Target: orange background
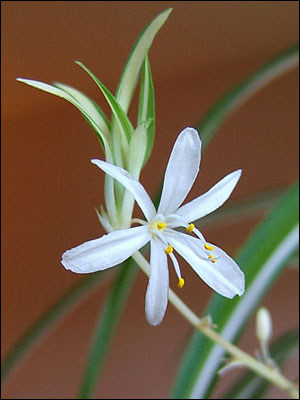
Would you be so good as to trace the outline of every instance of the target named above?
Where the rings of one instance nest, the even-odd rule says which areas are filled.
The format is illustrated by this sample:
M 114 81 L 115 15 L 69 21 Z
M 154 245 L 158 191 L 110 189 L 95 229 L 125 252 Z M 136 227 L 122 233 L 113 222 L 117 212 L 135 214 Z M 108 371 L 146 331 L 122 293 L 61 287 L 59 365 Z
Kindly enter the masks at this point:
M 223 94 L 270 59 L 298 41 L 298 1 L 243 1 L 231 2 L 111 1 L 13 2 L 3 1 L 2 9 L 2 234 L 2 356 L 6 353 L 34 321 L 69 288 L 83 277 L 65 271 L 60 262 L 61 254 L 67 249 L 103 234 L 93 207 L 103 203 L 103 174 L 89 162 L 93 158 L 102 158 L 103 154 L 96 136 L 75 108 L 61 99 L 28 87 L 16 81 L 17 76 L 46 82 L 59 81 L 78 88 L 97 101 L 104 110 L 109 111 L 105 101 L 94 83 L 72 61 L 79 60 L 89 67 L 108 88 L 114 92 L 132 45 L 141 31 L 157 14 L 170 7 L 174 10 L 154 41 L 150 54 L 156 100 L 156 135 L 153 153 L 141 176 L 141 181 L 152 194 L 160 181 L 175 138 L 185 126 L 194 126 L 207 109 Z M 189 199 L 202 193 L 228 173 L 238 168 L 243 168 L 243 175 L 231 198 L 240 199 L 267 189 L 283 189 L 298 177 L 298 70 L 294 69 L 260 91 L 224 124 L 202 158 L 200 173 Z M 147 278 L 139 272 L 120 324 L 94 397 L 115 398 L 168 398 L 184 347 L 193 330 L 169 304 L 164 321 L 159 327 L 148 326 L 144 316 L 144 300 Z M 79 306 L 55 329 L 8 379 L 2 389 L 2 398 L 75 398 L 94 326 L 111 284 L 109 280 Z M 298 271 L 288 268 L 275 283 L 263 302 L 271 311 L 274 324 L 274 337 L 298 325 Z M 233 255 L 262 216 L 258 209 L 257 217 L 203 230 L 206 237 Z M 201 314 L 212 291 L 181 261 L 186 284 L 180 295 L 195 312 Z M 239 346 L 252 353 L 257 349 L 252 321 Z M 297 377 L 295 358 L 287 365 L 285 372 L 292 379 Z M 235 377 L 232 373 L 222 378 L 214 397 Z M 174 273 L 170 270 L 172 286 L 176 287 Z M 135 101 L 131 115 L 135 122 Z M 270 395 L 280 396 L 280 392 L 273 390 Z

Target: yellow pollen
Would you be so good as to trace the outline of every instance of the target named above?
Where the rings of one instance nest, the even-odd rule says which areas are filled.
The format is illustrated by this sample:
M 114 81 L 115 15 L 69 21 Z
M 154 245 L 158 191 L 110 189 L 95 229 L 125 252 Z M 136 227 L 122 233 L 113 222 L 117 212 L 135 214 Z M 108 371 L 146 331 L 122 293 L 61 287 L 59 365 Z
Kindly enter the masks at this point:
M 190 223 L 188 227 L 185 228 L 190 234 L 193 230 L 195 226 L 193 223 Z
M 209 260 L 213 263 L 216 263 L 216 259 L 211 259 Z
M 204 245 L 205 249 L 210 250 L 210 251 L 214 250 L 214 246 L 210 245 L 209 246 L 206 242 Z
M 161 221 L 157 223 L 157 228 L 160 230 L 164 229 L 165 227 L 166 229 L 167 224 L 165 222 L 161 222 Z
M 165 253 L 168 254 L 172 253 L 173 252 L 173 248 L 170 244 L 168 247 L 164 249 Z
M 183 278 L 179 278 L 178 282 L 178 286 L 180 289 L 183 288 L 183 287 L 185 283 Z
M 209 259 L 213 259 L 214 257 L 211 253 L 208 257 Z

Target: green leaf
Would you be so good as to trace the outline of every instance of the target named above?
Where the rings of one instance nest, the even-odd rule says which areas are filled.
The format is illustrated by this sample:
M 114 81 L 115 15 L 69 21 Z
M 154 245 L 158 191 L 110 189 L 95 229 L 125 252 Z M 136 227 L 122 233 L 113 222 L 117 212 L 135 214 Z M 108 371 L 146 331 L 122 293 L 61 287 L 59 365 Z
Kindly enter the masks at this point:
M 123 110 L 121 106 L 116 99 L 112 94 L 100 81 L 85 65 L 78 61 L 74 62 L 81 67 L 84 71 L 88 73 L 98 86 L 102 92 L 106 99 L 109 105 L 118 124 L 119 129 L 121 134 L 121 141 L 124 153 L 128 150 L 128 146 L 134 129 L 131 123 L 126 114 Z M 121 162 L 121 159 L 118 161 Z
M 116 93 L 116 99 L 126 114 L 127 114 L 139 77 L 142 66 L 145 56 L 150 48 L 155 36 L 167 19 L 172 10 L 171 7 L 160 14 L 144 28 L 134 44 L 123 71 Z M 116 158 L 119 166 L 123 166 L 121 162 L 121 156 L 118 151 L 118 146 L 120 133 L 120 129 L 118 125 L 116 125 L 114 115 L 112 117 L 112 124 L 111 132 L 114 151 L 117 155 Z M 151 131 L 150 129 L 149 138 L 149 149 L 151 145 Z M 117 190 L 120 191 L 117 184 L 116 186 Z
M 82 101 L 79 103 L 77 98 L 76 98 L 68 92 L 58 87 L 41 82 L 33 80 L 18 78 L 17 80 L 31 86 L 49 93 L 60 97 L 68 101 L 76 107 L 84 116 L 89 123 L 93 128 L 97 134 L 101 142 L 104 146 L 105 152 L 107 154 L 111 154 L 111 149 L 109 143 L 109 138 L 106 131 L 101 129 L 101 126 L 97 124 L 98 117 L 94 121 L 95 115 L 94 109 L 90 115 L 91 107 L 87 103 Z
M 132 135 L 132 138 L 129 145 L 127 165 L 127 171 L 138 180 L 143 164 L 145 157 L 147 146 L 147 126 L 152 123 L 152 121 L 146 122 L 141 123 L 135 130 Z
M 102 132 L 109 136 L 110 130 L 110 124 L 108 120 L 105 115 L 97 104 L 97 103 L 84 94 L 78 90 L 65 84 L 60 83 L 58 82 L 54 82 L 53 85 L 59 89 L 63 90 L 75 99 L 79 104 L 91 117 L 100 128 Z
M 172 10 L 171 7 L 160 14 L 144 28 L 134 44 L 124 69 L 116 92 L 116 99 L 126 114 L 129 108 L 132 97 L 137 84 L 141 68 L 145 57 L 145 53 L 150 47 L 155 36 L 167 19 Z
M 280 76 L 299 64 L 299 46 L 298 45 L 289 49 L 278 56 L 259 69 L 252 75 L 228 93 L 227 93 L 216 103 L 212 107 L 204 116 L 197 125 L 204 147 L 206 146 L 223 122 L 234 112 L 240 107 L 253 95 L 259 90 Z
M 104 282 L 111 273 L 109 270 L 103 271 L 87 276 L 72 288 L 65 294 L 40 317 L 22 336 L 5 357 L 1 369 L 1 380 L 4 380 L 17 364 L 32 352 L 36 345 L 38 345 L 43 335 L 49 335 L 51 331 L 63 317 L 81 301 L 83 300 L 85 296 L 90 294 L 92 289 L 99 288 L 99 284 Z
M 136 265 L 130 258 L 119 270 L 113 287 L 110 292 L 105 305 L 98 320 L 91 349 L 80 390 L 78 398 L 90 398 L 97 382 L 108 351 L 113 338 L 116 327 L 125 304 L 134 279 L 137 271 Z
M 144 61 L 143 68 L 143 72 L 141 84 L 139 103 L 138 110 L 138 126 L 147 121 L 151 121 L 147 128 L 147 146 L 146 153 L 144 159 L 144 165 L 146 163 L 151 153 L 154 141 L 155 123 L 155 111 L 154 90 L 149 61 L 146 54 Z
M 230 300 L 215 294 L 206 309 L 203 315 L 210 314 L 213 321 L 218 324 L 218 330 L 225 340 L 232 342 L 236 341 L 252 314 L 272 283 L 281 272 L 286 262 L 298 246 L 299 212 L 299 185 L 295 184 L 287 192 L 268 216 L 260 223 L 239 253 L 236 261 L 245 273 L 246 289 L 242 297 Z M 224 349 L 216 345 L 203 335 L 199 333 L 195 333 L 184 357 L 173 393 L 173 398 L 207 398 L 216 380 L 216 373 L 224 354 Z
M 246 372 L 230 387 L 222 397 L 224 399 L 262 399 L 266 392 L 270 387 L 270 383 L 262 378 L 251 372 Z M 298 329 L 286 333 L 279 337 L 270 347 L 270 352 L 271 358 L 275 361 L 278 366 L 280 366 L 296 351 L 299 346 L 299 333 Z
M 113 155 L 114 163 L 120 167 L 124 167 L 124 155 L 128 153 L 129 145 L 134 129 L 130 121 L 120 105 L 112 94 L 91 71 L 80 62 L 76 61 L 75 63 L 88 73 L 98 86 L 105 97 L 111 109 L 117 123 L 118 130 L 113 133 L 111 130 L 111 139 L 113 151 Z M 108 210 L 110 217 L 115 220 L 116 210 L 115 212 L 114 205 L 116 205 L 118 210 L 120 209 L 124 192 L 124 188 L 119 183 L 114 181 L 110 176 L 106 180 L 106 188 L 105 186 L 106 195 L 111 197 L 115 195 L 115 202 L 112 210 Z M 106 202 L 107 205 L 111 205 L 111 202 Z

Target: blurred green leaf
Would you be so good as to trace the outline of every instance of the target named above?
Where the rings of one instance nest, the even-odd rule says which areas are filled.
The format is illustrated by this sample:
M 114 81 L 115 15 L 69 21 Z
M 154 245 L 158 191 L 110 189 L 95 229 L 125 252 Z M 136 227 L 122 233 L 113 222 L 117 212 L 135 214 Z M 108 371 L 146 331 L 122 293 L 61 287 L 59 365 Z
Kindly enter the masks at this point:
M 299 63 L 299 47 L 295 46 L 284 52 L 265 65 L 247 79 L 221 98 L 204 116 L 198 125 L 198 129 L 205 148 L 223 122 L 240 106 L 249 98 L 260 89 L 273 80 L 295 66 Z M 209 339 L 196 332 L 193 337 L 182 362 L 175 384 L 172 395 L 174 398 L 195 397 L 207 396 L 215 381 L 216 371 L 219 365 L 223 350 L 214 345 Z M 237 306 L 239 299 L 229 300 L 215 294 L 205 311 L 205 314 L 209 313 L 217 323 L 226 340 L 233 341 L 241 331 L 241 325 L 246 323 L 248 316 L 246 311 L 241 321 L 235 327 L 231 317 L 239 314 L 235 314 L 235 309 L 240 310 Z M 276 270 L 277 274 L 284 263 L 280 259 Z M 254 253 L 249 255 L 249 260 L 244 260 L 245 263 L 251 260 L 256 253 L 256 249 L 253 249 Z M 250 247 L 255 238 L 260 236 L 254 234 L 253 239 L 249 244 Z M 248 276 L 246 274 L 246 284 L 250 283 Z M 260 225 L 264 231 L 265 222 Z M 248 244 L 244 246 L 246 255 Z M 242 263 L 238 260 L 239 265 L 243 266 L 243 258 Z M 245 293 L 241 300 L 247 298 Z M 261 241 L 264 243 L 264 236 Z M 290 254 L 286 254 L 287 259 Z M 253 303 L 251 308 L 254 309 Z
M 260 68 L 232 90 L 224 95 L 218 102 L 213 105 L 199 122 L 197 125 L 204 147 L 208 146 L 207 145 L 221 125 L 229 116 L 245 103 L 248 99 L 262 88 L 272 81 L 299 64 L 299 46 L 296 45 L 281 54 Z
M 299 216 L 299 187 L 298 182 L 284 195 L 276 206 L 258 226 L 237 256 L 236 261 L 245 273 L 246 289 L 242 297 L 230 300 L 215 294 L 205 310 L 204 315 L 210 314 L 213 321 L 217 323 L 219 332 L 228 342 L 235 342 L 244 329 L 247 322 L 272 283 L 282 270 L 286 262 L 298 246 Z M 217 378 L 217 372 L 225 352 L 221 347 L 213 343 L 205 336 L 200 333 L 196 332 L 192 339 L 182 362 L 173 392 L 173 398 L 207 398 Z
M 120 267 L 114 284 L 109 294 L 105 305 L 101 310 L 100 318 L 98 319 L 90 352 L 86 368 L 84 374 L 78 398 L 90 398 L 95 387 L 98 381 L 100 371 L 103 366 L 110 345 L 113 339 L 116 328 L 130 291 L 134 279 L 136 275 L 137 269 L 136 264 L 130 259 L 121 267 Z
M 146 153 L 144 159 L 144 164 L 146 163 L 151 153 L 154 141 L 155 125 L 155 111 L 154 90 L 149 61 L 146 54 L 144 61 L 142 78 L 140 92 L 138 111 L 138 126 L 147 121 L 151 121 L 147 128 L 147 148 Z
M 262 399 L 265 394 L 270 388 L 270 383 L 262 378 L 251 372 L 245 372 L 238 381 L 235 381 L 228 391 L 224 394 L 222 398 L 227 399 Z M 271 357 L 279 367 L 299 348 L 299 332 L 298 329 L 286 333 L 279 337 L 270 347 L 270 353 Z
M 8 375 L 20 361 L 24 360 L 25 357 L 32 352 L 35 347 L 39 344 L 41 339 L 50 334 L 51 328 L 55 328 L 60 320 L 78 304 L 86 295 L 90 295 L 92 289 L 100 288 L 100 283 L 104 283 L 107 277 L 111 275 L 111 270 L 103 271 L 87 276 L 73 287 L 54 304 L 29 328 L 7 354 L 2 364 L 1 371 L 1 380 L 5 379 Z

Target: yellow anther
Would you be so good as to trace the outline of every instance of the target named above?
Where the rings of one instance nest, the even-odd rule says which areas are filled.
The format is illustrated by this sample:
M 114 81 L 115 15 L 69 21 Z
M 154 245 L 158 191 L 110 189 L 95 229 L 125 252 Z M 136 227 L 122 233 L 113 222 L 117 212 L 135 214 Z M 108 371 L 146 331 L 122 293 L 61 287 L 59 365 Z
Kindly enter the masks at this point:
M 206 242 L 204 245 L 205 249 L 210 250 L 210 251 L 214 250 L 214 246 L 210 245 L 209 246 Z
M 168 247 L 164 249 L 165 253 L 168 254 L 172 253 L 173 252 L 173 248 L 170 244 Z
M 161 221 L 157 223 L 157 228 L 160 230 L 166 228 L 167 224 L 165 222 L 161 222 Z
M 179 278 L 178 282 L 178 286 L 180 289 L 183 288 L 183 287 L 185 283 L 183 278 Z
M 213 259 L 214 257 L 211 253 L 208 257 L 209 259 Z
M 185 228 L 190 234 L 193 230 L 195 226 L 193 223 L 190 223 L 188 227 Z

